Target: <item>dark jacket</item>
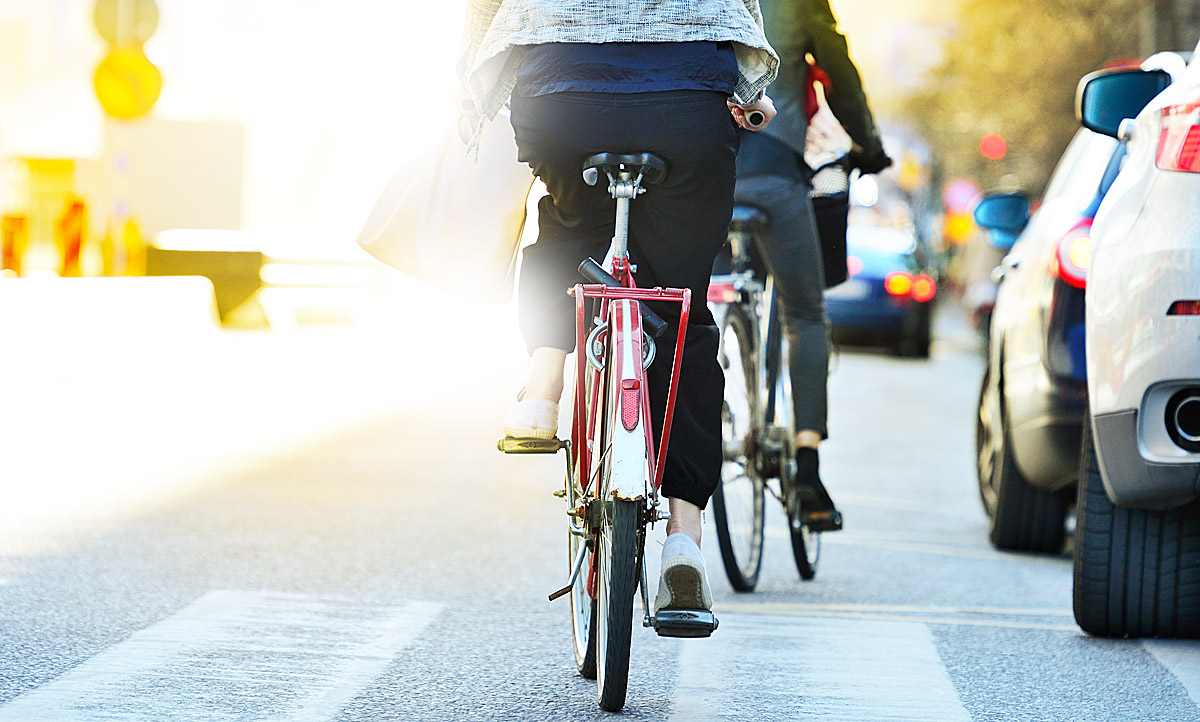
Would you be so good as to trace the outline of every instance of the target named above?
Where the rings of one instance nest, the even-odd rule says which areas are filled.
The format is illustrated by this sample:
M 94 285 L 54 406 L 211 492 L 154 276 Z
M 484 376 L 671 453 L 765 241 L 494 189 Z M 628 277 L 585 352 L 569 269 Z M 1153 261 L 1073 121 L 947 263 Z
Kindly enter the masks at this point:
M 846 39 L 838 31 L 828 0 L 760 0 L 768 40 L 781 58 L 778 78 L 769 86 L 768 91 L 779 114 L 762 132 L 783 142 L 799 154 L 803 155 L 807 123 L 805 109 L 807 86 L 807 54 L 811 54 L 817 65 L 830 76 L 831 88 L 827 89 L 827 100 L 833 113 L 846 128 L 851 138 L 863 150 L 852 154 L 851 162 L 867 173 L 879 171 L 892 163 L 884 152 L 879 133 L 866 99 L 858 71 L 849 58 Z

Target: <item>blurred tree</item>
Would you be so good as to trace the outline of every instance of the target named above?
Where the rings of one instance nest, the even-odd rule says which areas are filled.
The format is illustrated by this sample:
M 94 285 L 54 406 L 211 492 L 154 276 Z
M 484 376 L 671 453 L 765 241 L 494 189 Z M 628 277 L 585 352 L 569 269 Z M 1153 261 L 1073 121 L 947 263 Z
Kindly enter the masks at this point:
M 960 5 L 958 31 L 948 42 L 944 63 L 930 75 L 926 87 L 909 102 L 906 114 L 923 130 L 946 177 L 969 176 L 985 187 L 1019 187 L 1036 194 L 1041 192 L 1060 155 L 1078 127 L 1074 112 L 1075 90 L 1080 77 L 1115 60 L 1146 56 L 1152 48 L 1192 49 L 1200 32 L 1200 16 L 1194 0 L 1153 0 L 1153 12 L 1147 15 L 1144 0 L 964 0 Z M 1008 152 L 1002 159 L 988 160 L 979 151 L 980 138 L 989 133 L 998 133 L 1008 141 Z

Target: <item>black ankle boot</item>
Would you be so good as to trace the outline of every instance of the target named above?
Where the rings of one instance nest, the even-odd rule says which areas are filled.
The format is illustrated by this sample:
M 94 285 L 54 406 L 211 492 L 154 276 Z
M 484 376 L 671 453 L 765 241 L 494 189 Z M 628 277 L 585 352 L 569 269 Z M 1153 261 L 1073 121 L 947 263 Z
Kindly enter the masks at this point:
M 795 487 L 801 503 L 802 515 L 805 525 L 814 531 L 836 531 L 842 529 L 842 519 L 820 478 L 819 471 L 819 457 L 817 449 L 806 447 L 796 448 L 796 468 Z

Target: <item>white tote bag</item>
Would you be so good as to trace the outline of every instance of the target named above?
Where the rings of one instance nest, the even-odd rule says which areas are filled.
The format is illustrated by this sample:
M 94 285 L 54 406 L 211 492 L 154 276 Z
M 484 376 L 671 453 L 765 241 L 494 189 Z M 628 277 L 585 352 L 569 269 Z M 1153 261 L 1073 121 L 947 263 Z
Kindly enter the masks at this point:
M 506 111 L 484 127 L 477 159 L 468 155 L 453 125 L 428 151 L 401 165 L 385 188 L 358 237 L 359 245 L 383 262 L 425 282 L 466 299 L 491 302 L 507 302 L 511 294 L 520 239 L 526 216 L 526 201 L 534 179 L 530 168 L 517 160 L 517 147 Z

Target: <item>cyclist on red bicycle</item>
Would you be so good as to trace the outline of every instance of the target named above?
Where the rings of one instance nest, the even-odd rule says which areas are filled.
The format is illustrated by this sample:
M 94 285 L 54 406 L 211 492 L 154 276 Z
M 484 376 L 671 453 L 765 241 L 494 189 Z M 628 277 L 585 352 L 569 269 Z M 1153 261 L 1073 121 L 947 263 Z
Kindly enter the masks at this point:
M 638 286 L 691 288 L 693 299 L 662 490 L 672 512 L 663 554 L 663 577 L 654 608 L 710 608 L 711 600 L 700 551 L 701 513 L 720 480 L 723 374 L 717 361 L 718 333 L 704 299 L 713 260 L 723 244 L 732 209 L 737 130 L 749 110 L 761 110 L 769 121 L 775 112 L 764 92 L 779 64 L 763 33 L 757 0 L 707 0 L 701 3 L 641 3 L 624 0 L 471 0 L 470 43 L 461 69 L 478 115 L 490 119 L 509 99 L 519 155 L 545 183 L 549 193 L 539 204 L 539 240 L 525 250 L 519 291 L 521 328 L 532 358 L 524 388 L 503 422 L 507 436 L 549 438 L 556 435 L 566 356 L 575 346 L 574 307 L 565 290 L 580 281 L 576 269 L 583 258 L 604 256 L 614 232 L 613 201 L 604 188 L 587 186 L 581 178 L 582 160 L 595 151 L 652 152 L 670 165 L 667 179 L 633 206 L 629 242 Z M 660 434 L 674 348 L 664 347 L 648 371 L 655 438 Z M 680 314 L 677 304 L 650 304 L 668 323 L 667 338 L 676 332 Z

